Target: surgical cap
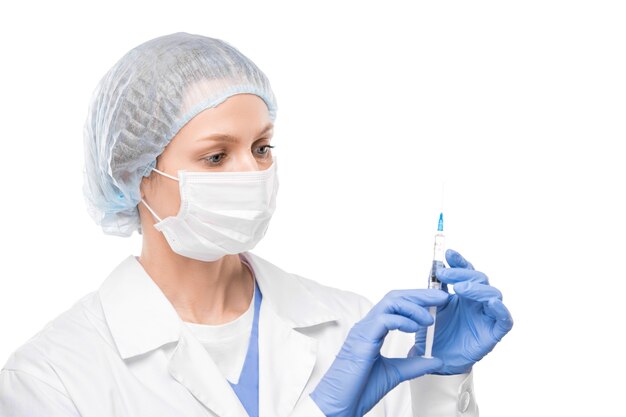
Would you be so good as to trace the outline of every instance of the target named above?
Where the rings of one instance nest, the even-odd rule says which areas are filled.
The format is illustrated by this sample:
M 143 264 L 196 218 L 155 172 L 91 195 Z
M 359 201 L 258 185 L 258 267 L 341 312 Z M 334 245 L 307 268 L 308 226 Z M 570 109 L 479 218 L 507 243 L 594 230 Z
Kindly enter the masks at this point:
M 196 115 L 206 109 L 214 107 L 235 94 L 248 93 L 258 95 L 266 104 L 272 121 L 276 119 L 277 103 L 265 74 L 249 59 L 231 45 L 222 40 L 183 32 L 179 32 L 149 40 L 128 51 L 102 78 L 92 93 L 86 121 L 83 129 L 85 158 L 83 173 L 84 181 L 83 192 L 90 215 L 106 234 L 129 237 L 135 229 L 142 234 L 137 205 L 141 199 L 139 187 L 143 176 L 149 176 L 158 156 L 181 128 Z

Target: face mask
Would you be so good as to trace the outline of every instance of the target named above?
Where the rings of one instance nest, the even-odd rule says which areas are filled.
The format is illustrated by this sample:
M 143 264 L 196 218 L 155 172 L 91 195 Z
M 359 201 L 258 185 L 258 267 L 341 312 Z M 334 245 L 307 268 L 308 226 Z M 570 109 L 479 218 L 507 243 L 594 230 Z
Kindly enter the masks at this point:
M 275 209 L 278 188 L 277 157 L 273 155 L 273 163 L 268 169 L 261 171 L 229 172 L 189 172 L 179 169 L 177 178 L 153 168 L 157 173 L 178 181 L 181 201 L 178 215 L 160 219 L 142 198 L 143 203 L 158 221 L 153 226 L 163 233 L 173 251 L 183 256 L 203 261 L 214 261 L 228 254 L 237 254 L 254 248 L 265 234 Z

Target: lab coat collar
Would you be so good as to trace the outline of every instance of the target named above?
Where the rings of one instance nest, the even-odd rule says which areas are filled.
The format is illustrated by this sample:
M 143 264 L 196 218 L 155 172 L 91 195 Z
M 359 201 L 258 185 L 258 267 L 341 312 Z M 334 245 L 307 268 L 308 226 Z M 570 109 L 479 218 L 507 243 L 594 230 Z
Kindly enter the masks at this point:
M 170 342 L 179 340 L 183 322 L 174 308 L 134 255 L 130 255 L 117 266 L 104 281 L 98 291 L 106 320 L 120 355 L 123 359 L 142 354 Z M 263 296 L 263 303 L 267 304 L 275 315 L 291 328 L 298 328 L 312 326 L 329 321 L 337 320 L 338 316 L 308 290 L 296 277 L 257 255 L 247 251 L 239 255 L 248 261 L 252 268 Z

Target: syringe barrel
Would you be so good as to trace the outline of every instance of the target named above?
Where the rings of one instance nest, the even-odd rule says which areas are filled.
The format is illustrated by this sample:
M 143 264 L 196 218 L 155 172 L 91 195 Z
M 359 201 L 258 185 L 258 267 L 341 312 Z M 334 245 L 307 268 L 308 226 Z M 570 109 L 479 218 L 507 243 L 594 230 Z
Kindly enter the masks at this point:
M 444 266 L 443 262 L 435 260 L 433 260 L 429 276 L 429 279 L 428 288 L 442 289 L 441 282 L 436 276 L 436 270 L 439 266 L 439 268 L 443 268 Z
M 445 236 L 442 232 L 438 232 L 435 236 L 434 252 L 433 256 L 433 260 L 443 262 L 445 259 Z
M 435 236 L 434 252 L 432 264 L 429 276 L 429 283 L 428 288 L 434 288 L 441 289 L 441 282 L 437 279 L 436 274 L 436 268 L 444 268 L 445 250 L 445 235 L 441 232 L 437 232 Z

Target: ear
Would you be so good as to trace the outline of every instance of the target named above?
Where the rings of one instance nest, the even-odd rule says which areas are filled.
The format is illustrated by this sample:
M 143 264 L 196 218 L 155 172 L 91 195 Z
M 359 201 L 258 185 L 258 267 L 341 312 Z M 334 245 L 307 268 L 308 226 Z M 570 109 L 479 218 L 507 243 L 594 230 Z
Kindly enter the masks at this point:
M 140 181 L 139 188 L 141 198 L 145 198 L 146 190 L 149 190 L 152 185 L 152 180 L 154 176 L 154 171 L 151 170 L 149 175 L 147 176 L 142 176 Z
M 149 177 L 142 176 L 139 186 L 140 195 L 142 199 L 145 198 L 145 188 L 149 185 L 146 185 L 150 182 Z

